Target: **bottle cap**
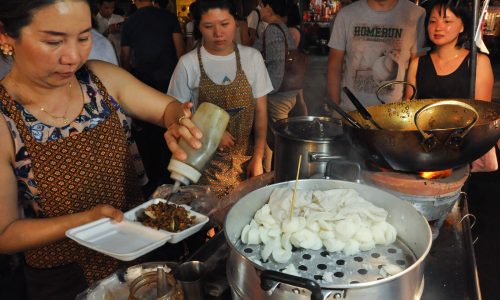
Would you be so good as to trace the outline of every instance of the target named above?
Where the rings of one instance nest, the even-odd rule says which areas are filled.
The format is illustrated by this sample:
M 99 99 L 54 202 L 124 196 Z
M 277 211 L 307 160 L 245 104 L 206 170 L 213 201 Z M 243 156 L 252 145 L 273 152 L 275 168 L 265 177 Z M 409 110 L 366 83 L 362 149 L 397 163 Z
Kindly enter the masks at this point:
M 185 185 L 189 185 L 190 181 L 194 183 L 198 182 L 199 178 L 201 177 L 201 173 L 197 170 L 191 166 L 185 163 L 175 159 L 171 159 L 167 168 L 171 173 L 170 177 L 175 180 L 179 181 Z

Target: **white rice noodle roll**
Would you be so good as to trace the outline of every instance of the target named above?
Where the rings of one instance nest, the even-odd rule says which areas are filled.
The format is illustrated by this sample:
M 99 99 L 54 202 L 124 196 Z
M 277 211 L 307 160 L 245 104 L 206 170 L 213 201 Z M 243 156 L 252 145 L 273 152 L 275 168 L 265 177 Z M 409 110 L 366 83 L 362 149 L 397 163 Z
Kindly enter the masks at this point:
M 282 232 L 287 233 L 287 232 L 292 233 L 299 231 L 305 228 L 306 226 L 306 219 L 303 217 L 293 217 L 291 218 L 287 218 L 282 222 L 281 227 Z
M 356 214 L 362 216 L 362 219 L 366 219 L 371 222 L 381 222 L 386 220 L 388 213 L 384 209 L 376 207 L 371 203 L 364 200 L 358 201 L 360 202 L 350 204 L 342 209 L 342 213 L 347 215 Z
M 290 260 L 290 259 L 292 255 L 292 251 L 283 249 L 280 247 L 276 247 L 272 252 L 272 256 L 274 261 L 275 261 L 278 263 L 285 263 Z
M 307 224 L 306 228 L 312 231 L 313 232 L 318 233 L 320 230 L 321 229 L 319 223 L 317 222 L 307 222 Z
M 384 277 L 392 276 L 397 274 L 403 271 L 403 269 L 399 266 L 392 264 L 388 264 L 390 265 L 385 265 L 380 269 L 379 273 Z
M 292 249 L 292 245 L 290 241 L 291 233 L 284 233 L 281 237 L 281 247 L 286 250 L 289 251 L 293 250 Z
M 370 229 L 371 229 L 372 236 L 375 243 L 378 244 L 382 244 L 382 245 L 386 243 L 385 233 L 388 222 L 379 222 L 374 224 L 373 224 Z
M 289 188 L 276 188 L 272 192 L 268 203 L 273 216 L 277 220 L 281 221 L 284 220 L 282 217 L 283 212 L 289 212 L 290 208 L 291 200 L 293 191 Z
M 396 229 L 391 225 L 392 224 L 386 223 L 387 224 L 384 235 L 385 237 L 385 245 L 387 245 L 391 244 L 395 242 L 397 237 L 397 233 Z
M 360 227 L 354 236 L 354 240 L 355 238 L 358 242 L 363 243 L 371 241 L 373 241 L 373 236 L 370 229 L 366 227 Z
M 300 208 L 310 206 L 312 202 L 312 191 L 308 190 L 301 190 L 297 189 L 296 192 L 296 196 L 294 204 L 295 209 L 296 208 Z
M 321 229 L 322 230 L 329 231 L 333 231 L 334 229 L 334 224 L 333 222 L 329 222 L 323 219 L 319 219 L 317 223 L 318 223 Z
M 355 224 L 351 219 L 345 219 L 337 222 L 335 227 L 335 231 L 339 239 L 343 240 L 347 240 L 351 239 L 358 230 L 359 229 L 359 225 Z
M 322 240 L 319 237 L 318 233 L 314 233 L 315 237 L 314 239 L 314 243 L 310 249 L 315 251 L 321 249 L 323 246 Z
M 264 226 L 260 226 L 258 230 L 259 230 L 259 236 L 262 243 L 267 244 L 271 237 L 269 237 L 269 230 L 271 229 Z
M 281 232 L 282 233 L 280 228 L 279 225 L 276 224 L 276 225 L 270 228 L 268 232 L 268 236 L 271 238 L 277 238 L 281 236 Z
M 247 244 L 251 245 L 253 244 L 257 245 L 261 243 L 260 235 L 259 231 L 259 227 L 251 226 L 250 227 L 249 231 L 248 229 Z
M 342 251 L 345 246 L 344 242 L 337 239 L 336 239 L 335 235 L 333 231 L 321 231 L 319 234 L 320 239 L 321 237 L 322 242 L 326 249 L 330 252 L 337 252 Z
M 248 225 L 245 225 L 242 231 L 240 238 L 241 240 L 244 244 L 248 244 L 248 232 L 250 228 L 250 224 L 246 224 Z
M 263 225 L 267 225 L 268 227 L 276 223 L 270 212 L 270 208 L 268 204 L 265 204 L 262 208 L 257 211 L 254 216 L 254 219 L 258 224 Z
M 320 243 L 322 244 L 320 239 L 318 235 L 315 233 L 307 229 L 303 229 L 301 230 L 293 233 L 290 238 L 290 241 L 295 247 L 300 248 L 309 249 L 313 249 L 317 248 Z
M 345 246 L 343 249 L 344 254 L 348 256 L 356 254 L 360 252 L 359 246 L 360 246 L 359 242 L 353 239 L 351 239 L 346 241 Z
M 293 264 L 289 264 L 282 272 L 290 275 L 296 276 L 300 276 L 299 272 L 297 270 Z
M 259 225 L 252 219 L 249 224 L 245 225 L 242 231 L 240 238 L 242 242 L 246 244 L 250 244 L 249 237 L 250 232 L 252 232 L 251 241 L 254 242 L 256 238 L 255 235 L 255 229 L 257 233 L 258 236 L 259 232 L 258 234 Z M 260 243 L 260 238 L 259 241 L 257 244 Z
M 280 239 L 278 238 L 274 239 L 270 239 L 267 244 L 265 244 L 261 252 L 261 258 L 265 261 L 267 261 L 269 257 L 276 248 L 280 248 Z
M 372 240 L 371 240 L 364 242 L 360 242 L 359 249 L 362 251 L 368 251 L 374 248 L 375 248 L 375 242 Z
M 333 190 L 321 191 L 315 191 L 314 195 L 318 199 L 318 203 L 326 210 L 334 212 L 338 210 L 338 208 L 344 206 L 346 202 L 353 198 L 358 196 L 357 192 L 352 189 L 331 189 Z
M 313 223 L 317 223 L 321 230 L 333 230 L 334 227 L 333 220 L 335 218 L 335 214 L 328 212 L 316 212 L 311 214 L 310 214 L 307 219 L 308 225 Z M 311 225 L 311 229 L 314 228 Z

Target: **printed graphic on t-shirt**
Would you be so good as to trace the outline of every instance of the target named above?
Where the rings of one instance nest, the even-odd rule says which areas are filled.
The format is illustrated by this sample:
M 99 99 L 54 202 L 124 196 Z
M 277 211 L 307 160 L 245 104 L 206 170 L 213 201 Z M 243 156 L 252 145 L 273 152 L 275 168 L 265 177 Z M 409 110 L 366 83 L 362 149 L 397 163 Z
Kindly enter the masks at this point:
M 231 81 L 227 75 L 223 77 L 222 83 L 223 85 L 227 85 L 231 83 Z
M 358 24 L 354 26 L 352 41 L 354 48 L 361 49 L 354 57 L 352 66 L 353 86 L 355 91 L 370 93 L 375 93 L 379 86 L 388 81 L 397 80 L 400 62 L 401 45 L 404 29 L 390 25 L 376 25 Z M 387 94 L 393 92 L 389 89 L 385 89 L 382 94 Z

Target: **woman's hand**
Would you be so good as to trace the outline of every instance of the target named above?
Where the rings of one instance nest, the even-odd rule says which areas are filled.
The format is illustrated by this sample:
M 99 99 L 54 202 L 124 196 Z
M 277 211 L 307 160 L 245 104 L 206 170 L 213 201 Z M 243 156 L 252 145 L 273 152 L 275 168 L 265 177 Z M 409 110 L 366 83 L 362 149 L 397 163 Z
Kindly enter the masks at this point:
M 118 209 L 117 209 L 110 205 L 104 204 L 100 204 L 89 210 L 91 221 L 94 221 L 103 218 L 108 217 L 118 222 L 122 221 L 123 219 L 123 212 Z
M 186 152 L 180 148 L 178 142 L 180 138 L 183 138 L 192 148 L 197 149 L 201 148 L 202 144 L 201 144 L 200 140 L 202 136 L 202 132 L 198 129 L 190 119 L 191 115 L 191 109 L 192 105 L 191 101 L 186 103 L 182 104 L 182 111 L 183 115 L 177 121 L 170 125 L 164 135 L 166 142 L 168 147 L 172 153 L 173 157 L 179 160 L 185 160 L 187 156 Z
M 262 158 L 256 158 L 254 155 L 249 162 L 247 169 L 247 173 L 246 171 L 247 178 L 254 177 L 263 174 L 263 165 Z
M 227 131 L 225 131 L 221 139 L 221 141 L 219 145 L 219 151 L 225 151 L 234 146 L 235 144 L 235 138 Z

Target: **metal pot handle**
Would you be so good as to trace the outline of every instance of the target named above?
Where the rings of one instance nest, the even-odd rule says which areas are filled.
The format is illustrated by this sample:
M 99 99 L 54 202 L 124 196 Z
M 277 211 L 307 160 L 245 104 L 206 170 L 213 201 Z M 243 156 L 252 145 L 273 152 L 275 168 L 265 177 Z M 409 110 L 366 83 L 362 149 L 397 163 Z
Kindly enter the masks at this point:
M 476 109 L 472 106 L 466 103 L 454 100 L 445 100 L 432 103 L 421 108 L 415 113 L 414 120 L 416 126 L 418 130 L 421 134 L 423 138 L 421 143 L 424 149 L 428 152 L 432 150 L 438 143 L 437 138 L 431 133 L 427 133 L 423 131 L 420 127 L 418 122 L 420 114 L 424 111 L 431 108 L 444 105 L 453 105 L 461 107 L 467 109 L 471 111 L 475 114 L 474 120 L 470 124 L 463 128 L 456 129 L 450 134 L 445 143 L 445 145 L 449 146 L 453 148 L 457 149 L 462 145 L 463 139 L 477 122 L 479 118 L 479 115 Z
M 381 99 L 380 94 L 379 96 L 380 91 L 389 86 L 397 84 L 406 84 L 406 85 L 411 87 L 413 92 L 410 98 L 410 100 L 413 100 L 415 98 L 417 90 L 415 86 L 415 85 L 412 84 L 406 81 L 389 81 L 379 87 L 376 92 L 376 96 L 379 102 L 383 104 L 386 104 L 386 102 Z
M 261 281 L 260 286 L 265 291 L 269 291 L 273 285 L 270 281 L 276 281 L 300 287 L 304 288 L 311 291 L 311 300 L 323 300 L 323 297 L 320 285 L 316 282 L 312 280 L 272 270 L 266 270 L 261 273 L 260 277 Z

